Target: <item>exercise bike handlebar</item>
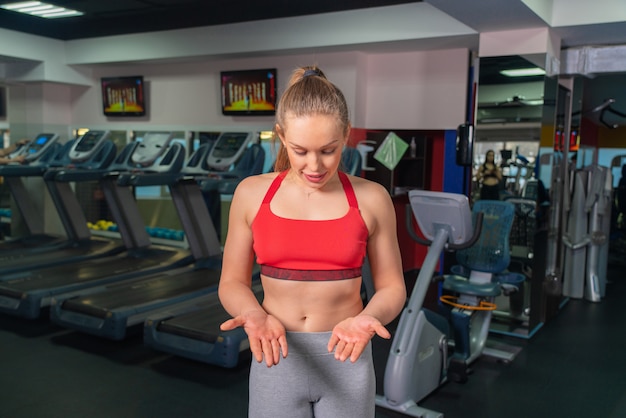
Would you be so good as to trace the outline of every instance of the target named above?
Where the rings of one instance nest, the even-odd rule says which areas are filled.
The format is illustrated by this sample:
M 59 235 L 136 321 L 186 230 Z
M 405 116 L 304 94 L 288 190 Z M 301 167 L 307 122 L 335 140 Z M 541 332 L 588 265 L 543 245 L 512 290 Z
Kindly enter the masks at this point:
M 468 241 L 458 244 L 450 243 L 446 243 L 445 249 L 449 251 L 455 251 L 471 247 L 478 239 L 481 233 L 484 214 L 480 211 L 476 216 L 475 224 L 473 230 L 473 234 Z M 431 245 L 433 241 L 421 237 L 415 232 L 412 221 L 413 215 L 410 204 L 406 205 L 405 218 L 406 227 L 411 238 L 418 243 L 427 246 Z

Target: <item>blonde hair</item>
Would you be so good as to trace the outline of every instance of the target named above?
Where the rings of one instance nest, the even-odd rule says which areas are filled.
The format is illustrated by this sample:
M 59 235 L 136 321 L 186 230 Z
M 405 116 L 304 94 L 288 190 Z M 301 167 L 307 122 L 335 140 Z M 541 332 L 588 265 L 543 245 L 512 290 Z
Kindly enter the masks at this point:
M 345 137 L 348 133 L 350 126 L 348 108 L 345 98 L 341 90 L 328 80 L 322 70 L 315 66 L 306 66 L 294 70 L 285 91 L 278 102 L 276 114 L 276 125 L 283 133 L 286 129 L 286 117 L 302 117 L 314 115 L 326 115 L 336 117 L 339 126 Z M 280 172 L 290 168 L 287 152 L 278 137 L 275 127 L 274 134 L 274 142 L 278 144 L 278 148 L 274 171 Z

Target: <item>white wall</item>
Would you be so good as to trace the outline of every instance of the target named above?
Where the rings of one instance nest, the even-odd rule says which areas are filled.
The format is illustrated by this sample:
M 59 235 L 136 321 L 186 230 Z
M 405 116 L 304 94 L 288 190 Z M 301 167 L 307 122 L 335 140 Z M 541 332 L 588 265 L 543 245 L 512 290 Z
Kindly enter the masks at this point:
M 367 76 L 366 113 L 365 124 L 367 128 L 396 129 L 454 129 L 465 121 L 468 86 L 469 51 L 462 49 L 373 55 L 368 58 Z
M 353 126 L 361 128 L 417 129 L 455 129 L 458 124 L 463 122 L 466 102 L 468 59 L 468 50 L 445 50 L 393 54 L 335 53 L 286 55 L 177 64 L 127 65 L 94 67 L 91 88 L 72 87 L 71 110 L 71 124 L 75 127 L 107 128 L 117 130 L 165 129 L 188 130 L 223 130 L 235 127 L 257 130 L 272 129 L 274 117 L 239 117 L 223 116 L 220 109 L 219 72 L 225 70 L 276 67 L 280 96 L 294 68 L 303 65 L 317 64 L 324 70 L 330 80 L 342 89 L 350 108 Z M 142 118 L 107 118 L 103 115 L 99 82 L 100 76 L 143 75 L 147 85 L 148 115 Z

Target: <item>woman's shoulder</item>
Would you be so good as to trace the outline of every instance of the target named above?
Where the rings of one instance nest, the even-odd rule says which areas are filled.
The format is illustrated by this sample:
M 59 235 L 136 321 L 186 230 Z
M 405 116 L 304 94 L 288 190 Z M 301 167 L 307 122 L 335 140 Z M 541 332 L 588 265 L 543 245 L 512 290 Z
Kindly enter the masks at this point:
M 371 204 L 376 205 L 382 201 L 390 201 L 391 199 L 390 195 L 387 189 L 379 183 L 361 177 L 349 175 L 348 176 L 360 205 Z
M 270 183 L 276 178 L 279 173 L 275 172 L 270 172 L 268 173 L 264 173 L 256 175 L 249 176 L 245 178 L 240 182 L 240 186 L 248 187 L 252 186 L 257 187 L 263 184 L 268 183 L 268 188 Z
M 247 177 L 240 182 L 235 191 L 235 196 L 240 199 L 248 200 L 248 198 L 252 201 L 256 200 L 259 196 L 263 197 L 269 188 L 274 179 L 277 177 L 278 173 L 272 172 Z
M 351 175 L 346 173 L 345 175 L 347 176 L 355 190 L 358 188 L 374 192 L 386 192 L 386 190 L 381 184 L 371 180 L 362 177 Z

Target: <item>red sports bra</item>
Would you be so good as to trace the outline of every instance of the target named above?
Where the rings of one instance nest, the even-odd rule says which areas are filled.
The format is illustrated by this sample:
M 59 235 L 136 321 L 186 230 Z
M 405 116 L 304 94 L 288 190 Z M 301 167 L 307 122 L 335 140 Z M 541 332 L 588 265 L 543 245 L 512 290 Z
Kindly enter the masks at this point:
M 359 277 L 366 252 L 368 230 L 360 214 L 356 197 L 348 177 L 342 172 L 338 173 L 349 204 L 349 211 L 340 218 L 328 220 L 301 220 L 284 218 L 276 215 L 271 211 L 270 203 L 288 171 L 283 171 L 273 181 L 252 224 L 253 246 L 262 275 L 279 279 L 310 281 L 323 281 L 347 279 Z

